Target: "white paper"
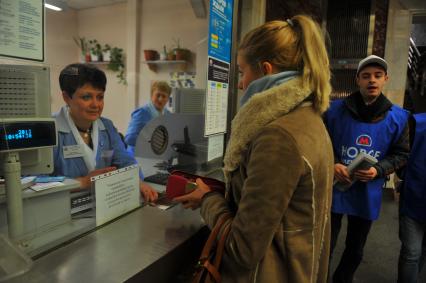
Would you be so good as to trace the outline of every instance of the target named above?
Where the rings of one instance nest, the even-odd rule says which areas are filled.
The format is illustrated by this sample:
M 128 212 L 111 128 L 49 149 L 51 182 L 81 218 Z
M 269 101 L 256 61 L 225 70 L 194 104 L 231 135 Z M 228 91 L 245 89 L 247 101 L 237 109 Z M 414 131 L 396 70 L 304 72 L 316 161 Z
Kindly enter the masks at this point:
M 204 135 L 207 136 L 218 134 L 226 132 L 227 122 L 227 109 L 229 89 L 229 82 L 230 64 L 210 56 L 208 58 L 208 72 L 207 89 L 205 113 L 205 124 Z
M 30 188 L 35 191 L 42 191 L 48 189 L 57 187 L 62 186 L 65 184 L 61 182 L 49 182 L 47 183 L 36 183 L 36 184 L 31 186 Z
M 43 9 L 43 0 L 3 0 L 0 3 L 0 55 L 8 56 L 26 59 L 41 61 L 43 60 L 43 34 L 44 36 Z
M 96 176 L 92 178 L 92 185 L 95 189 L 96 207 L 96 225 L 99 226 L 119 216 L 140 206 L 139 179 L 139 170 L 138 165 L 132 165 L 127 167 Z
M 208 139 L 208 152 L 207 161 L 210 161 L 223 155 L 224 147 L 224 136 L 223 134 L 221 135 L 209 136 Z
M 227 104 L 228 98 L 228 84 L 220 82 L 208 81 L 207 96 L 206 100 L 205 131 L 205 135 L 211 135 L 226 132 Z

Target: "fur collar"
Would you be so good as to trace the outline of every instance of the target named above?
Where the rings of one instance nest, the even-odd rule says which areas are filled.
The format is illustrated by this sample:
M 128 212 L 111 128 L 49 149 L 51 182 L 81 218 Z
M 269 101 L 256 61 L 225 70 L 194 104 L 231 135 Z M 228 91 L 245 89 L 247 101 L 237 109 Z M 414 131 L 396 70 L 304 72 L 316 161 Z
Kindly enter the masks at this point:
M 289 81 L 261 92 L 252 97 L 238 112 L 232 122 L 230 139 L 227 148 L 224 159 L 224 171 L 226 183 L 229 185 L 230 177 L 231 172 L 238 168 L 243 159 L 243 157 L 247 150 L 249 144 L 256 136 L 264 126 L 268 124 L 291 111 L 305 100 L 312 92 L 308 87 L 303 87 L 301 77 L 297 77 Z

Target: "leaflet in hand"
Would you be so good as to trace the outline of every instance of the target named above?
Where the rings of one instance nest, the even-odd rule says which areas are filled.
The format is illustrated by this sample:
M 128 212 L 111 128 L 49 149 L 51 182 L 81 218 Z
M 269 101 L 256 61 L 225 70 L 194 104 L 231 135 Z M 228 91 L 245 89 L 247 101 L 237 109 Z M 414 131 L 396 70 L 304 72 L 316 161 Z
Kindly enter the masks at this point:
M 352 184 L 357 180 L 354 176 L 354 172 L 358 170 L 367 170 L 372 166 L 378 162 L 378 160 L 374 157 L 363 152 L 362 152 L 357 155 L 357 156 L 347 167 L 348 172 L 353 182 L 349 183 L 342 183 L 336 180 L 335 179 L 334 186 L 335 188 L 341 191 L 347 191 Z

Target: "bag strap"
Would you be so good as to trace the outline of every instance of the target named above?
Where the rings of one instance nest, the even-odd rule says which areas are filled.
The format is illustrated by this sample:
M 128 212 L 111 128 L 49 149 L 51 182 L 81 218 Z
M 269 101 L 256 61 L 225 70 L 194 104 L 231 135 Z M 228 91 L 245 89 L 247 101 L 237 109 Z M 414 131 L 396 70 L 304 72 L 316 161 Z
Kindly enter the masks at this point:
M 231 227 L 231 223 L 229 223 L 224 229 L 219 240 L 217 248 L 214 262 L 214 266 L 218 268 L 220 267 L 221 262 L 224 251 L 225 244 Z
M 209 268 L 206 267 L 208 270 L 211 276 L 207 276 L 206 281 L 206 283 L 216 282 L 217 283 L 221 282 L 221 277 L 219 271 L 219 270 L 223 255 L 226 241 L 231 227 L 231 223 L 230 223 L 224 228 L 218 243 L 216 249 L 215 257 L 213 265 L 211 265 L 209 260 L 206 261 L 206 263 L 209 263 Z M 214 281 L 213 282 L 211 277 L 213 277 Z
M 216 252 L 215 260 L 213 266 L 210 262 L 209 256 L 214 245 L 216 241 L 218 235 L 222 227 L 228 219 L 232 217 L 231 213 L 224 213 L 219 219 L 216 223 L 207 240 L 204 246 L 199 259 L 198 264 L 199 268 L 205 268 L 213 278 L 214 278 L 215 282 L 221 282 L 221 277 L 219 271 L 219 267 L 223 253 L 226 240 L 231 225 L 228 225 L 223 232 L 219 241 Z M 194 278 L 193 282 L 200 282 L 203 272 L 199 271 Z
M 221 229 L 223 224 L 229 219 L 231 218 L 231 213 L 227 213 L 222 216 L 219 219 L 215 225 L 209 236 L 200 256 L 200 261 L 203 260 L 208 259 L 209 256 L 212 248 Z

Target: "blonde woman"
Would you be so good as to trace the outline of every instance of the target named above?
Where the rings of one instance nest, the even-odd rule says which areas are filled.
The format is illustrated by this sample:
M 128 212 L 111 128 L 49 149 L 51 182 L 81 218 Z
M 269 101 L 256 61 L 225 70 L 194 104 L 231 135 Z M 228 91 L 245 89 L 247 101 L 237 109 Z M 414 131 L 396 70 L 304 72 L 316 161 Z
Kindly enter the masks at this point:
M 208 226 L 212 228 L 223 213 L 231 212 L 235 217 L 229 221 L 230 232 L 225 245 L 225 252 L 221 268 L 222 282 L 326 282 L 329 256 L 331 191 L 333 175 L 333 156 L 331 143 L 320 116 L 329 106 L 330 80 L 329 62 L 320 28 L 310 17 L 300 15 L 286 21 L 269 22 L 249 32 L 240 45 L 237 59 L 241 76 L 239 85 L 245 92 L 242 102 L 242 106 L 232 122 L 231 136 L 224 159 L 224 170 L 227 186 L 226 196 L 212 191 L 201 180 L 197 180 L 198 187 L 193 193 L 175 199 L 188 208 L 201 207 L 201 213 Z

